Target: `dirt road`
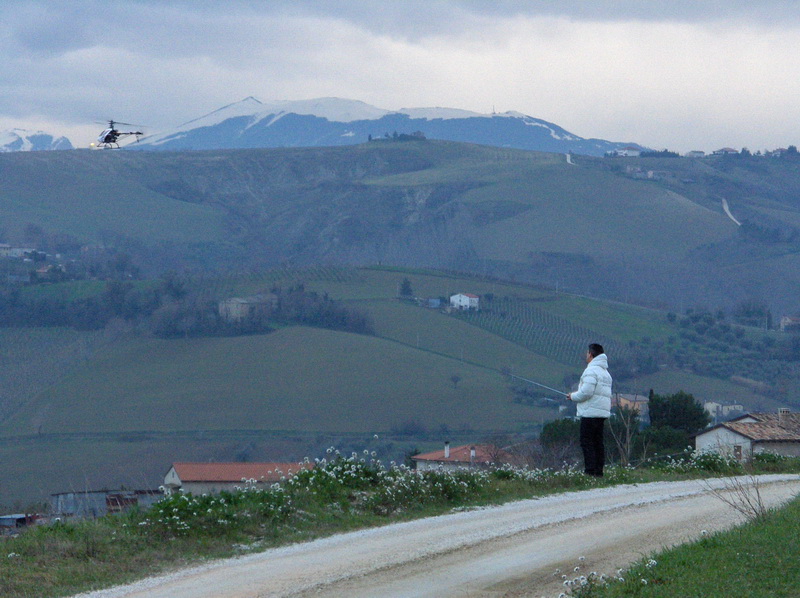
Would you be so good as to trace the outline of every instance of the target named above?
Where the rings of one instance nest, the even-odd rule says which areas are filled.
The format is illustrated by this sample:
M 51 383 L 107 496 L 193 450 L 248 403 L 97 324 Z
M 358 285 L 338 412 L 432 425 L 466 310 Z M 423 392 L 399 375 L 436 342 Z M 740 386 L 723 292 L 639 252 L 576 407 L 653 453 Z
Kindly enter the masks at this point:
M 594 572 L 610 574 L 653 551 L 740 523 L 742 516 L 710 494 L 703 482 L 691 481 L 622 486 L 570 493 L 365 530 L 222 561 L 122 587 L 80 595 L 84 598 L 146 598 L 363 597 L 489 597 L 556 596 L 563 588 L 560 570 L 572 576 Z M 777 505 L 800 493 L 800 476 L 760 476 L 762 497 L 768 505 Z M 723 480 L 713 480 L 712 484 L 722 487 Z

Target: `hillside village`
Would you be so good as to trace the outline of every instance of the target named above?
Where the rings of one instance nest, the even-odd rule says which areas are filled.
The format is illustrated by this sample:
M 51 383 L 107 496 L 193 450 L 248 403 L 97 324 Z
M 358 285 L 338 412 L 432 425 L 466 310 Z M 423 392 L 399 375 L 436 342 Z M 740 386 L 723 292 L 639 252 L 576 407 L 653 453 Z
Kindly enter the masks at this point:
M 746 148 L 739 150 L 728 147 L 721 148 L 708 154 L 701 150 L 694 150 L 684 153 L 682 157 L 678 153 L 667 150 L 657 151 L 650 151 L 634 146 L 629 146 L 605 153 L 605 158 L 663 158 L 670 159 L 681 158 L 702 159 L 708 157 L 719 157 L 731 159 L 741 158 L 786 159 L 796 159 L 799 154 L 796 146 L 791 145 L 787 148 L 752 152 Z M 673 181 L 688 184 L 694 184 L 695 180 L 663 167 L 664 163 L 661 163 L 661 168 L 657 169 L 647 168 L 646 161 L 641 161 L 635 164 L 626 164 L 624 172 L 626 176 L 636 180 L 665 181 Z

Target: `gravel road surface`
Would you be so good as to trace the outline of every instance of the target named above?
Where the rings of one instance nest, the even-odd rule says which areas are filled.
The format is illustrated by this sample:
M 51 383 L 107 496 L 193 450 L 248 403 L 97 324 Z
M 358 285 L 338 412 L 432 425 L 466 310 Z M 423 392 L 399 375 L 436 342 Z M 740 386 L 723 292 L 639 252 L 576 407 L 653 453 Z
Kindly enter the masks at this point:
M 354 598 L 427 597 L 490 597 L 557 596 L 563 588 L 560 570 L 572 576 L 593 572 L 610 574 L 653 551 L 740 523 L 744 518 L 709 492 L 708 484 L 722 488 L 724 479 L 628 485 L 555 495 L 344 534 L 208 564 L 114 588 L 80 595 L 84 598 L 217 598 L 294 597 Z M 800 494 L 800 476 L 792 475 L 759 476 L 762 497 L 768 506 L 776 506 Z

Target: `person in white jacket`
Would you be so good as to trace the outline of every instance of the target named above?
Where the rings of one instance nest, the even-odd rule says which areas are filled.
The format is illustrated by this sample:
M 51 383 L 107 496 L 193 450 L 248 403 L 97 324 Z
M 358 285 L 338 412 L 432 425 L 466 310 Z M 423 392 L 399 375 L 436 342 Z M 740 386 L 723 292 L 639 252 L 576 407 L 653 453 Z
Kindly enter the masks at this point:
M 587 366 L 580 379 L 578 390 L 567 395 L 567 399 L 577 403 L 577 414 L 580 419 L 580 443 L 584 458 L 585 474 L 602 478 L 605 460 L 604 433 L 605 421 L 610 417 L 612 390 L 612 378 L 608 371 L 608 361 L 602 345 L 591 343 L 586 355 Z

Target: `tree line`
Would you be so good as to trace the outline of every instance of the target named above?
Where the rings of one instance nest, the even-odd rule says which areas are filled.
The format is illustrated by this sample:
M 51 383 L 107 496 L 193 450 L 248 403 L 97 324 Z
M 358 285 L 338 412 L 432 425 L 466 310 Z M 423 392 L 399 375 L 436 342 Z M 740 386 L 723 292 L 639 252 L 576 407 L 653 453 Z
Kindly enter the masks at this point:
M 156 281 L 134 283 L 129 281 L 107 281 L 102 292 L 86 297 L 72 297 L 32 292 L 17 286 L 0 290 L 0 326 L 60 326 L 86 330 L 100 329 L 116 318 L 132 323 L 141 331 L 161 337 L 238 335 L 269 332 L 277 325 L 300 324 L 364 334 L 373 334 L 373 325 L 367 314 L 298 285 L 285 290 L 276 287 L 270 292 L 276 299 L 263 309 L 255 309 L 244 319 L 233 321 L 224 317 L 219 310 L 220 297 L 172 273 Z
M 627 465 L 653 458 L 664 458 L 682 453 L 692 442 L 693 435 L 703 430 L 712 421 L 709 415 L 693 395 L 682 391 L 673 394 L 659 395 L 651 390 L 649 396 L 649 425 L 643 425 L 638 410 L 626 407 L 615 407 L 605 431 L 607 457 L 612 461 Z M 580 421 L 569 418 L 552 421 L 544 425 L 540 437 L 540 443 L 544 449 L 563 458 L 569 455 L 577 456 L 579 452 L 578 442 Z

